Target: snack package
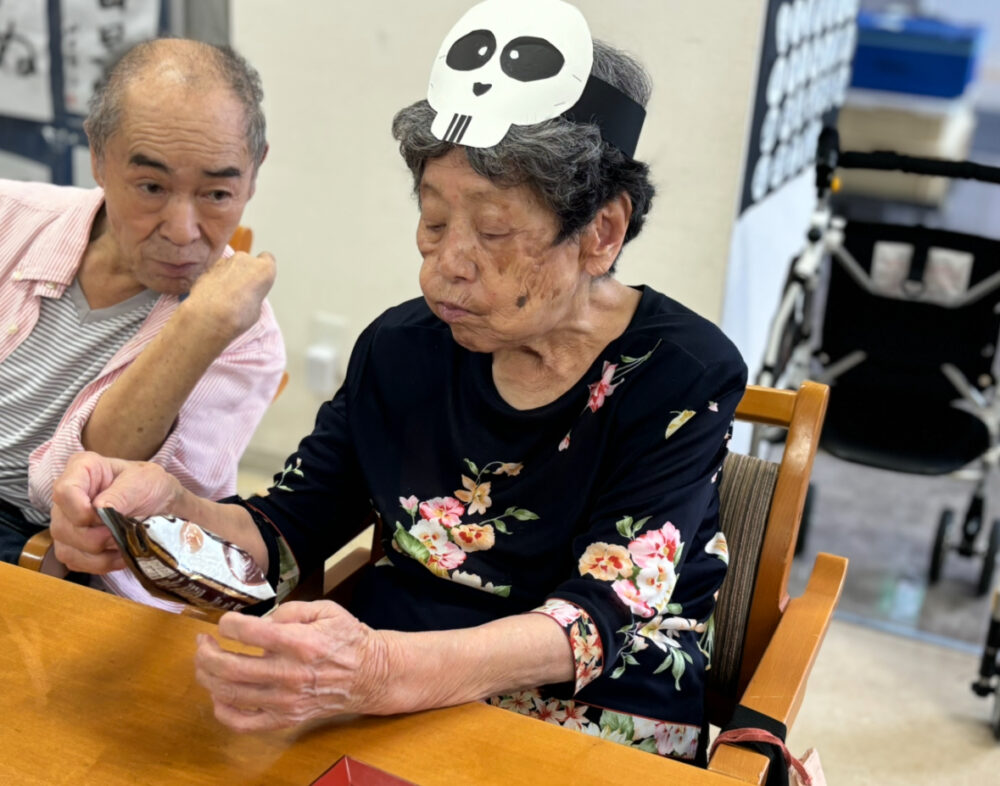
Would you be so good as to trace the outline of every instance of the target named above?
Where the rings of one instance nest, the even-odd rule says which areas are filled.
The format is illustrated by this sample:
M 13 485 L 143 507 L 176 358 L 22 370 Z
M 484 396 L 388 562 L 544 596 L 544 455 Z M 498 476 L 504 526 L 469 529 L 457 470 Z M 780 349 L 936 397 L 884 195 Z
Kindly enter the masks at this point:
M 235 610 L 274 598 L 275 594 L 253 557 L 243 549 L 203 529 L 196 523 L 168 515 L 159 515 L 140 520 L 124 516 L 112 507 L 97 509 L 98 516 L 111 532 L 121 550 L 125 563 L 149 592 L 160 598 L 218 610 Z

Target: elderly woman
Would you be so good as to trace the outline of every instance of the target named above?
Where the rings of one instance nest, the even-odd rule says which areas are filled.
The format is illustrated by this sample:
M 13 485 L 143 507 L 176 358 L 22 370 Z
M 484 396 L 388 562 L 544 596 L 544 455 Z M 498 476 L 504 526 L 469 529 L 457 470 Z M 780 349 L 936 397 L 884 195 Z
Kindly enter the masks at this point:
M 561 116 L 511 128 L 495 145 L 476 147 L 443 140 L 431 130 L 438 113 L 425 100 L 398 112 L 392 129 L 414 178 L 420 211 L 417 233 L 423 298 L 389 309 L 364 331 L 354 349 L 343 388 L 318 413 L 315 429 L 295 450 L 266 496 L 213 502 L 196 497 L 157 467 L 80 454 L 58 485 L 52 530 L 60 559 L 74 569 L 102 572 L 122 565 L 111 539 L 92 513 L 96 504 L 139 516 L 166 512 L 194 521 L 249 550 L 281 593 L 355 535 L 372 509 L 378 515 L 385 558 L 367 569 L 346 608 L 329 601 L 282 604 L 266 618 L 230 613 L 219 622 L 220 635 L 264 648 L 263 658 L 226 652 L 210 636 L 199 637 L 197 677 L 212 694 L 217 719 L 240 731 L 268 729 L 346 713 L 394 714 L 478 700 L 663 755 L 693 760 L 704 754 L 703 683 L 711 649 L 713 600 L 726 571 L 726 544 L 718 529 L 718 482 L 732 416 L 745 387 L 746 368 L 731 343 L 710 323 L 650 287 L 627 287 L 612 276 L 621 247 L 640 232 L 653 193 L 647 167 L 607 140 L 599 119 Z M 594 43 L 591 75 L 644 106 L 649 83 L 639 65 L 609 46 Z

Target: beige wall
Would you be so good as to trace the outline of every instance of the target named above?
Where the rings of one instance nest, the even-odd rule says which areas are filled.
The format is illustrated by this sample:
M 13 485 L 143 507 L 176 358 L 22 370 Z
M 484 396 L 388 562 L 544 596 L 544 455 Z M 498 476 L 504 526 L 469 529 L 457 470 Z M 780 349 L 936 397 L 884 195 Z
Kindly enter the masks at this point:
M 395 110 L 424 96 L 430 64 L 445 33 L 472 0 L 342 2 L 338 0 L 239 0 L 231 5 L 233 44 L 259 69 L 264 82 L 271 149 L 244 220 L 255 231 L 255 249 L 270 249 L 279 259 L 279 277 L 271 296 L 287 342 L 291 383 L 263 420 L 247 454 L 248 464 L 288 453 L 310 428 L 318 401 L 304 386 L 304 350 L 310 339 L 310 315 L 319 310 L 346 317 L 348 344 L 383 309 L 417 294 L 418 259 L 413 240 L 416 216 L 409 178 L 388 131 Z M 594 34 L 636 54 L 652 72 L 655 90 L 637 156 L 650 164 L 660 193 L 646 228 L 621 259 L 619 277 L 627 283 L 648 283 L 718 321 L 762 19 L 763 0 L 577 0 Z

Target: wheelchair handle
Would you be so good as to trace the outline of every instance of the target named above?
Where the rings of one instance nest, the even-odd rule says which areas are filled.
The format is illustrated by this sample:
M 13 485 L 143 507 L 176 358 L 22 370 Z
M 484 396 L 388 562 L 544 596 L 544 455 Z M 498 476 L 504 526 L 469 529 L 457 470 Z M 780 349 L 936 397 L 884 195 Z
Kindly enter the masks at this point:
M 864 169 L 894 171 L 916 174 L 938 176 L 959 179 L 965 179 L 1000 184 L 1000 167 L 989 166 L 973 162 L 909 156 L 887 151 L 865 152 L 839 152 L 838 167 L 846 169 Z
M 965 179 L 1000 184 L 1000 168 L 967 161 L 960 161 L 904 155 L 889 151 L 861 152 L 840 151 L 839 134 L 836 128 L 827 127 L 822 130 L 817 144 L 816 165 L 816 189 L 821 198 L 828 194 L 835 169 L 863 169 L 889 171 L 899 171 L 912 174 L 939 176 L 955 179 Z

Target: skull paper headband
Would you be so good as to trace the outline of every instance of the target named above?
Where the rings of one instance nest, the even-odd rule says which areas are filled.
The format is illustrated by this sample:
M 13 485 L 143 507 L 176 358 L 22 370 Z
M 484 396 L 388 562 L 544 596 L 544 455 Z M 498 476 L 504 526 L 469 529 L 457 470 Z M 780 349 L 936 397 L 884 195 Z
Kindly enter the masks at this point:
M 427 99 L 437 114 L 430 129 L 438 139 L 477 148 L 492 147 L 502 140 L 512 125 L 530 125 L 561 116 L 575 122 L 597 124 L 604 139 L 629 156 L 633 156 L 645 115 L 645 108 L 613 86 L 592 75 L 593 44 L 588 24 L 578 9 L 562 0 L 485 0 L 471 8 L 446 35 L 433 65 Z

